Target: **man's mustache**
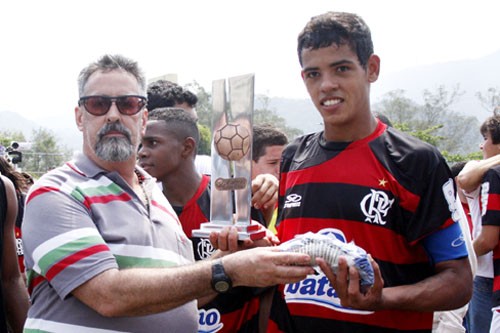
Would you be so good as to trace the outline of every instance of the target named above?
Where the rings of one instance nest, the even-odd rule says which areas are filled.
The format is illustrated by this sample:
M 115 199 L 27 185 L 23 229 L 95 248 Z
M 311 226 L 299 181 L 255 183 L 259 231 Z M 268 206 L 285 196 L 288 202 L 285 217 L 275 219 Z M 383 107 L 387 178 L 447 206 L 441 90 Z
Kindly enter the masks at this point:
M 114 122 L 116 123 L 109 123 L 99 130 L 98 135 L 98 139 L 100 140 L 106 135 L 111 132 L 117 132 L 124 135 L 130 143 L 131 141 L 131 134 L 129 130 L 119 122 Z

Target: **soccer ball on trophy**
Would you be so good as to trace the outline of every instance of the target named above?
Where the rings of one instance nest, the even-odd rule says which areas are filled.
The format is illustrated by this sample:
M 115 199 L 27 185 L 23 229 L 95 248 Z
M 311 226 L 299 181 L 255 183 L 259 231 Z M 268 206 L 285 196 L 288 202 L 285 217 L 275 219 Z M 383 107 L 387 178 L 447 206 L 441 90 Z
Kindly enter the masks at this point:
M 249 131 L 243 126 L 239 124 L 228 123 L 216 131 L 214 138 L 214 144 L 217 151 L 223 159 L 231 161 L 238 161 L 246 155 L 250 147 L 251 139 Z

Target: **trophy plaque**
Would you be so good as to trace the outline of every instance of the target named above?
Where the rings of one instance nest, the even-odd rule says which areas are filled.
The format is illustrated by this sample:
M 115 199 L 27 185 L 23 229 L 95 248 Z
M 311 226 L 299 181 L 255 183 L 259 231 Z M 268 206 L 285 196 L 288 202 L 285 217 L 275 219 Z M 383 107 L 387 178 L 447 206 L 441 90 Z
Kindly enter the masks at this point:
M 226 79 L 213 81 L 212 92 L 212 105 L 213 109 L 212 122 L 212 133 L 211 156 L 212 162 L 211 185 L 211 210 L 210 221 L 201 224 L 200 229 L 193 230 L 192 236 L 205 238 L 209 236 L 212 231 L 219 231 L 225 227 L 233 225 L 238 229 L 238 240 L 259 239 L 265 237 L 265 231 L 256 224 L 251 224 L 251 178 L 253 105 L 254 95 L 254 75 L 250 74 L 229 78 L 228 98 L 226 101 Z

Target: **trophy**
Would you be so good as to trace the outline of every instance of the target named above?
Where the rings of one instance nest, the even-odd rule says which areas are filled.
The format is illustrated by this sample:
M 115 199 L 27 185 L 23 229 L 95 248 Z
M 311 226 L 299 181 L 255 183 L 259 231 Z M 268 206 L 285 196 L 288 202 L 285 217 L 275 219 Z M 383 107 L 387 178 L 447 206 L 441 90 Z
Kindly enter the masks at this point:
M 226 100 L 226 79 L 213 81 L 212 92 L 212 104 L 213 108 L 212 123 L 212 135 L 211 156 L 212 162 L 211 185 L 211 208 L 210 221 L 201 224 L 200 229 L 193 230 L 192 236 L 206 238 L 213 231 L 218 231 L 227 226 L 233 225 L 238 229 L 238 240 L 250 239 L 255 240 L 265 237 L 265 231 L 255 224 L 251 224 L 251 179 L 252 145 L 253 104 L 254 96 L 254 74 L 240 76 L 229 78 L 228 100 Z

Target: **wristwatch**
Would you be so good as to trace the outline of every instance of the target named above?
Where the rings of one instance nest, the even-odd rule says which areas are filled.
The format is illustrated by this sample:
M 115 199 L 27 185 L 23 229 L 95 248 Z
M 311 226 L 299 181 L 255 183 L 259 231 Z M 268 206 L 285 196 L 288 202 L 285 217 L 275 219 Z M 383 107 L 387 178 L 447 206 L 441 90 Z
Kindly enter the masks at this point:
M 219 293 L 225 293 L 232 289 L 232 282 L 229 276 L 225 272 L 221 259 L 218 259 L 213 262 L 212 267 L 212 278 L 211 283 L 213 290 Z

